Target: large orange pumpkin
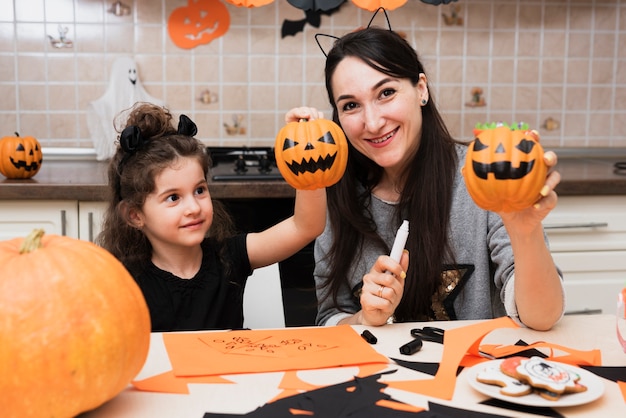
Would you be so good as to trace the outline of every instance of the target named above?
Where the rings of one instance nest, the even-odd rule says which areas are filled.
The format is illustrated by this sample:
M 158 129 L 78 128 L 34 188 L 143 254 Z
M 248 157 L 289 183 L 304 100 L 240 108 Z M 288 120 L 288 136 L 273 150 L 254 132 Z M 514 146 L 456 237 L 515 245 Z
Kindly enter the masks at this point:
M 110 253 L 90 242 L 54 235 L 43 235 L 43 230 L 35 230 L 26 239 L 20 238 L 0 242 L 0 416 L 5 417 L 72 417 L 82 412 L 95 408 L 119 394 L 139 372 L 147 356 L 150 338 L 150 319 L 148 309 L 140 289 L 121 263 Z
M 462 170 L 468 192 L 478 206 L 484 209 L 499 212 L 510 212 L 524 209 L 535 203 L 540 197 L 540 191 L 546 181 L 547 167 L 543 158 L 544 152 L 539 142 L 539 137 L 537 133 L 528 129 L 526 125 L 520 127 L 516 126 L 510 127 L 504 124 L 479 127 L 475 130 L 476 138 L 468 147 L 465 164 Z
M 348 154 L 348 147 L 345 135 L 340 127 L 331 120 L 323 119 L 310 120 L 302 119 L 300 121 L 287 123 L 277 134 L 275 142 L 275 157 L 277 166 L 283 177 L 293 188 L 304 190 L 311 190 L 331 186 L 340 180 L 346 169 Z
M 9 136 L 3 137 L 0 141 L 0 173 L 10 179 L 25 179 L 33 177 L 40 169 L 43 160 L 41 146 L 37 139 L 31 136 L 20 137 L 17 132 L 14 136 Z
M 167 26 L 170 37 L 173 43 L 181 48 L 189 49 L 208 43 L 217 38 L 224 35 L 228 31 L 230 24 L 230 15 L 225 5 L 220 0 L 189 0 L 186 6 L 179 7 L 173 10 L 168 20 Z

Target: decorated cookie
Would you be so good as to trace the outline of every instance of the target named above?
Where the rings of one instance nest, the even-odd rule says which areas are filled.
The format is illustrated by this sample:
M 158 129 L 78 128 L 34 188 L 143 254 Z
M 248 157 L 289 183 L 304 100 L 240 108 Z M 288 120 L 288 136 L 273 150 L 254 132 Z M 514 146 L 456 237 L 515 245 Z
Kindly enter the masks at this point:
M 527 359 L 525 358 L 521 359 L 515 369 L 515 376 L 521 381 L 535 388 L 553 393 L 543 397 L 550 399 L 556 399 L 561 394 L 565 393 L 582 392 L 588 389 L 577 381 L 581 379 L 579 375 L 569 370 L 559 363 L 548 361 L 537 356 Z M 509 372 L 503 370 L 504 374 Z
M 501 387 L 500 391 L 503 395 L 514 396 L 522 396 L 531 393 L 532 389 L 530 385 L 523 383 L 517 379 L 502 372 L 500 368 L 496 366 L 489 366 L 477 374 L 476 378 L 479 382 L 492 385 L 496 385 Z

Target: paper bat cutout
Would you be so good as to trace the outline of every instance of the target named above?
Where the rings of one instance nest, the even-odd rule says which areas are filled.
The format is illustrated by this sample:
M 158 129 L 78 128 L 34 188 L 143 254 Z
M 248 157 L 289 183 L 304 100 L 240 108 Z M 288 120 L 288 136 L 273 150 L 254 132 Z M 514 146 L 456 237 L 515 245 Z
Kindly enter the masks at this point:
M 286 19 L 283 22 L 281 33 L 281 37 L 284 38 L 287 36 L 294 36 L 298 33 L 303 31 L 304 27 L 307 23 L 319 29 L 321 22 L 321 16 L 324 15 L 329 16 L 338 11 L 341 6 L 341 4 L 335 8 L 326 11 L 322 10 L 306 10 L 304 19 L 298 21 L 294 21 Z

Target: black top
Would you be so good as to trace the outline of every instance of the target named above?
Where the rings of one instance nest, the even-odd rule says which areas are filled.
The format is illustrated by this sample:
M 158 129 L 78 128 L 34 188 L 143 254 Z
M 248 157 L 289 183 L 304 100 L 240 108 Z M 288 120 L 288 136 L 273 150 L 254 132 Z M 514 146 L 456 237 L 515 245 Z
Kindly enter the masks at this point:
M 226 240 L 222 245 L 226 246 L 226 256 L 230 261 L 230 274 L 226 275 L 224 266 L 218 255 L 219 248 L 214 240 L 207 238 L 202 243 L 203 257 L 200 269 L 192 279 L 182 279 L 157 267 L 151 262 L 126 266 L 143 292 L 150 312 L 152 331 L 179 331 L 217 329 L 235 329 L 243 327 L 243 294 L 247 278 L 252 272 L 247 253 L 245 233 Z

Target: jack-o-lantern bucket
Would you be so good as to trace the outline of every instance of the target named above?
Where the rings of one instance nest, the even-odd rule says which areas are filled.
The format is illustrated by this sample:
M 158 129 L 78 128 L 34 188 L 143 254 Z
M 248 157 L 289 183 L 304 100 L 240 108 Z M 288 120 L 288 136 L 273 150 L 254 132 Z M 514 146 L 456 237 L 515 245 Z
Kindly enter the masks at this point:
M 509 126 L 505 124 L 478 125 L 474 131 L 475 139 L 468 147 L 465 164 L 462 170 L 468 192 L 478 206 L 484 209 L 499 212 L 509 212 L 521 210 L 530 207 L 540 198 L 540 191 L 546 181 L 547 167 L 543 158 L 544 152 L 542 147 L 539 143 L 539 136 L 537 132 L 529 129 L 526 124 Z
M 31 136 L 20 137 L 16 131 L 15 136 L 7 136 L 0 139 L 0 173 L 10 179 L 27 179 L 33 177 L 40 169 L 43 160 L 41 146 L 38 140 Z
M 283 177 L 293 188 L 304 190 L 311 190 L 331 186 L 340 180 L 346 169 L 348 154 L 348 146 L 346 137 L 341 128 L 331 120 L 323 119 L 310 120 L 302 119 L 300 121 L 287 123 L 277 134 L 275 142 L 275 157 L 277 166 Z

